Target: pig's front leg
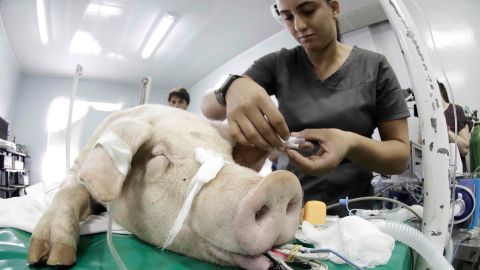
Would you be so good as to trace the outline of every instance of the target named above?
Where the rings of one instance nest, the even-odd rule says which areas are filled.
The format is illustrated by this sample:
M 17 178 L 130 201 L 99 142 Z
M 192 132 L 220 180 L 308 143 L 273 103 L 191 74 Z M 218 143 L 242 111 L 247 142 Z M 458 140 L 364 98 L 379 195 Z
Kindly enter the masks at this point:
M 32 234 L 28 256 L 28 262 L 32 264 L 63 265 L 71 265 L 75 263 L 76 259 L 77 244 L 79 239 L 79 222 L 85 219 L 91 214 L 94 203 L 92 197 L 86 188 L 76 181 L 72 180 L 64 183 L 55 196 L 49 208 L 43 215 L 37 224 Z

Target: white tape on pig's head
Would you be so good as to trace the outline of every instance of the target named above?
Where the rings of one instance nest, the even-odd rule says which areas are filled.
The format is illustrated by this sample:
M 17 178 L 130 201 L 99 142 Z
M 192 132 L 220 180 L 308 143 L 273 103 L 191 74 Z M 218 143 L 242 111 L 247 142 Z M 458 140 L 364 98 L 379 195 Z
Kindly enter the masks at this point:
M 193 178 L 190 184 L 188 193 L 183 205 L 177 216 L 175 221 L 167 236 L 165 243 L 163 244 L 163 248 L 168 247 L 173 241 L 182 228 L 190 212 L 193 201 L 204 185 L 206 184 L 215 178 L 227 162 L 224 159 L 222 155 L 211 150 L 207 150 L 198 146 L 195 150 L 195 158 L 201 165 L 199 169 Z
M 98 139 L 97 144 L 102 146 L 103 148 L 114 163 L 117 169 L 122 175 L 126 176 L 130 168 L 131 163 L 133 155 L 132 151 L 129 145 L 122 140 L 119 136 L 112 132 L 107 132 Z

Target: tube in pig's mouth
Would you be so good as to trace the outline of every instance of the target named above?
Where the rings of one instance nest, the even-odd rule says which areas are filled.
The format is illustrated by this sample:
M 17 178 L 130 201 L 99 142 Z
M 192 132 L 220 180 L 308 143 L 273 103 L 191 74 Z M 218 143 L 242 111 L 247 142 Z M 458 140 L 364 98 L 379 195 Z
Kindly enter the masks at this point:
M 253 255 L 243 255 L 225 250 L 212 244 L 207 242 L 206 250 L 209 254 L 211 256 L 215 258 L 220 262 L 226 265 L 230 265 L 226 262 L 228 261 L 226 257 L 229 257 L 230 261 L 231 261 L 240 267 L 247 270 L 267 270 L 272 269 L 271 267 L 274 262 L 265 256 L 265 254 Z
M 268 257 L 264 255 L 252 256 L 247 256 L 235 254 L 233 254 L 232 257 L 233 261 L 239 266 L 244 269 L 251 270 L 269 270 L 274 262 L 273 262 L 267 258 Z

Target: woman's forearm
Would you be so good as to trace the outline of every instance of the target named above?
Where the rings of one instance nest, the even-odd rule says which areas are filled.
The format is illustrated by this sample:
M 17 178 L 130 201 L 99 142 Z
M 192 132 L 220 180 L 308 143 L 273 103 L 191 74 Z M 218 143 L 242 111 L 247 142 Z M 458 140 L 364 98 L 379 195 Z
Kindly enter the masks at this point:
M 364 166 L 376 172 L 384 174 L 400 174 L 407 168 L 410 155 L 410 150 L 408 142 L 393 139 L 384 141 L 377 141 L 354 133 L 350 133 L 352 140 L 352 146 L 346 157 L 356 163 Z
M 468 126 L 466 126 L 461 130 L 459 131 L 456 140 L 460 154 L 463 156 L 466 156 L 469 150 L 469 136 Z M 455 143 L 455 133 L 449 130 L 448 134 L 449 136 L 449 142 L 451 143 Z

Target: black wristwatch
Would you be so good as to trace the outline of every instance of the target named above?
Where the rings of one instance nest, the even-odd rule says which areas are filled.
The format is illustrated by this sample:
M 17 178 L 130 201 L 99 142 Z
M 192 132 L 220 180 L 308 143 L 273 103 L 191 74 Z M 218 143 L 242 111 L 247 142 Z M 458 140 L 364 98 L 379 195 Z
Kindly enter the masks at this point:
M 223 82 L 218 82 L 222 84 L 221 85 L 218 89 L 217 88 L 214 92 L 216 98 L 218 102 L 219 103 L 224 106 L 226 106 L 226 100 L 225 98 L 228 90 L 231 85 L 236 79 L 241 78 L 243 77 L 239 75 L 230 74 Z

